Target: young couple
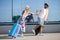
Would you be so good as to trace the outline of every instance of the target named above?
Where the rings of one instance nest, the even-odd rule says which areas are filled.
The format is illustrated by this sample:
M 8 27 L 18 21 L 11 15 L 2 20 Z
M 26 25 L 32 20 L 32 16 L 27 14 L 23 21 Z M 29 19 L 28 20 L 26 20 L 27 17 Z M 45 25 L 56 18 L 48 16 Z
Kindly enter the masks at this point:
M 44 25 L 44 21 L 48 21 L 48 9 L 49 5 L 46 3 L 44 3 L 44 8 L 40 9 L 36 11 L 36 15 L 38 16 L 40 21 L 39 20 L 40 31 L 42 34 L 42 29 Z M 21 31 L 22 35 L 24 31 L 25 33 L 25 19 L 28 15 L 29 14 L 35 14 L 33 13 L 29 10 L 31 8 L 27 5 L 25 8 L 25 10 L 23 10 L 22 15 L 23 22 L 24 28 L 22 33 Z M 33 33 L 36 34 L 35 29 L 39 27 L 37 26 L 33 29 Z

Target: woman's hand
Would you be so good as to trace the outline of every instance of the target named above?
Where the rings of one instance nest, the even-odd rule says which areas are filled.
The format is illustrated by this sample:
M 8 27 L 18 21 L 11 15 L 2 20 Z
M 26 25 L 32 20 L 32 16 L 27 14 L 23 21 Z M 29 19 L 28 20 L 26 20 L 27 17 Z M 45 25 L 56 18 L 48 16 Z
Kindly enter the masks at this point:
M 38 16 L 39 16 L 39 14 L 35 14 Z

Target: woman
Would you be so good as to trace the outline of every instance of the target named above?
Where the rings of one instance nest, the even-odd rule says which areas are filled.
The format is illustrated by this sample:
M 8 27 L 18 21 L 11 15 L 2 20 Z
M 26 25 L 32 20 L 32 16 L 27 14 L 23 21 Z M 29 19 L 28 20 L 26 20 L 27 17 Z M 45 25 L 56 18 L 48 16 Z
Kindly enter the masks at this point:
M 33 14 L 32 11 L 31 13 L 29 9 L 31 8 L 27 5 L 25 8 L 25 10 L 23 10 L 22 15 L 23 25 L 21 34 L 22 34 L 23 37 L 23 32 L 25 32 L 25 23 L 26 21 L 25 20 L 28 15 L 29 14 Z

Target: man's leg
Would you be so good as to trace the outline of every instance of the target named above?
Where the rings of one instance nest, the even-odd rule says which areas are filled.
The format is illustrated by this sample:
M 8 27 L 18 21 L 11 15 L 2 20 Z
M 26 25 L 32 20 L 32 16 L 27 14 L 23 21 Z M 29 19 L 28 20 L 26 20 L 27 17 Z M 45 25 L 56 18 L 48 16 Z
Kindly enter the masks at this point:
M 40 29 L 40 33 L 42 33 L 43 29 L 43 25 L 41 25 Z
M 41 35 L 43 31 L 44 21 L 42 18 L 40 21 L 40 33 Z
M 35 36 L 36 35 L 40 32 L 41 27 L 40 23 L 38 26 L 37 24 L 33 30 L 32 30 Z
M 40 24 L 37 25 L 33 28 L 34 30 L 40 26 Z

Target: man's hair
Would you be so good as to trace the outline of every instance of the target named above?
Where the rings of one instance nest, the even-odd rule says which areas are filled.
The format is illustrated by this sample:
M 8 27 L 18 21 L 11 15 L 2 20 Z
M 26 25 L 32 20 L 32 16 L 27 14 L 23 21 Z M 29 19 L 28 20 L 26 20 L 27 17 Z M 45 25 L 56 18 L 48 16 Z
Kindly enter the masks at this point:
M 47 5 L 48 8 L 50 6 L 46 3 L 43 5 Z

